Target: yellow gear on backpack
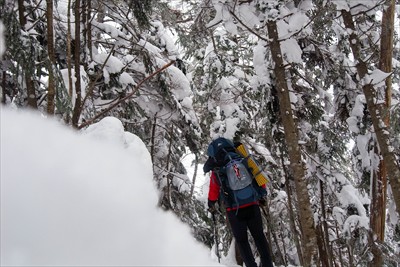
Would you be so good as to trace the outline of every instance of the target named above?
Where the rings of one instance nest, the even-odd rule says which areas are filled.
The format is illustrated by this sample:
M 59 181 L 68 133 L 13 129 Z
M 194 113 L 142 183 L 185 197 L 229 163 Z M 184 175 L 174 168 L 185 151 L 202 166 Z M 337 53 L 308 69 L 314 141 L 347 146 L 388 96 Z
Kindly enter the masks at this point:
M 253 175 L 258 185 L 261 186 L 265 185 L 268 181 L 266 174 L 263 171 L 258 165 L 256 161 L 252 158 L 247 149 L 243 144 L 241 144 L 237 147 L 236 148 L 238 151 L 247 161 L 248 166 L 250 167 Z

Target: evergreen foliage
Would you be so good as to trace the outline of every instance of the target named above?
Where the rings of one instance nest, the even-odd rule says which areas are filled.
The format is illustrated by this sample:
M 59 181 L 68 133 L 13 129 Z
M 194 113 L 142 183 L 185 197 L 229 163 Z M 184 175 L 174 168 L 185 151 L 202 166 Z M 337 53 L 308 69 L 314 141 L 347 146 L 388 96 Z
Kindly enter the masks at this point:
M 195 1 L 117 0 L 107 1 L 97 0 L 85 5 L 80 58 L 71 58 L 81 63 L 83 103 L 79 124 L 87 122 L 130 93 L 134 95 L 105 114 L 117 117 L 124 123 L 125 130 L 138 135 L 146 144 L 152 155 L 154 178 L 160 192 L 159 204 L 163 209 L 173 211 L 181 220 L 190 225 L 196 238 L 211 248 L 213 244 L 212 222 L 198 193 L 193 194 L 194 182 L 181 162 L 182 157 L 188 153 L 195 154 L 199 166 L 206 160 L 205 148 L 212 139 L 219 136 L 240 140 L 247 145 L 269 175 L 269 200 L 264 219 L 276 264 L 301 264 L 305 247 L 301 240 L 301 227 L 298 215 L 303 207 L 299 206 L 287 142 L 280 112 L 277 81 L 267 28 L 268 21 L 275 21 L 282 29 L 298 23 L 297 27 L 282 33 L 280 43 L 298 52 L 284 50 L 285 75 L 299 138 L 299 146 L 306 169 L 305 179 L 309 192 L 321 262 L 327 266 L 366 266 L 371 260 L 372 234 L 368 224 L 371 200 L 370 179 L 377 170 L 380 157 L 376 150 L 377 142 L 363 90 L 364 81 L 358 76 L 350 39 L 351 32 L 346 30 L 339 11 L 347 5 L 347 1 L 273 1 Z M 14 1 L 4 0 L 0 7 L 0 18 L 5 26 L 7 51 L 0 62 L 3 104 L 27 108 L 26 76 L 33 80 L 39 110 L 45 112 L 48 59 L 46 48 L 45 4 L 32 1 L 23 1 L 27 23 L 23 28 L 19 20 L 18 6 Z M 56 115 L 69 124 L 73 109 L 74 89 L 68 86 L 67 41 L 67 17 L 65 1 L 56 1 L 54 16 L 55 21 L 56 69 Z M 380 12 L 384 6 L 380 0 L 352 6 L 361 57 L 371 71 L 376 70 L 379 59 L 381 28 Z M 400 159 L 400 144 L 399 39 L 395 37 L 392 82 L 394 86 L 391 97 L 389 139 L 394 154 Z M 385 242 L 378 244 L 384 258 L 384 266 L 394 266 L 400 262 L 399 249 L 395 248 L 400 239 L 399 220 L 392 217 L 386 220 Z M 226 254 L 231 249 L 232 237 L 221 216 L 218 225 L 222 252 Z M 393 194 L 389 192 L 388 215 L 395 215 Z M 152 76 L 158 70 L 172 61 L 172 66 Z M 376 87 L 383 95 L 384 86 Z

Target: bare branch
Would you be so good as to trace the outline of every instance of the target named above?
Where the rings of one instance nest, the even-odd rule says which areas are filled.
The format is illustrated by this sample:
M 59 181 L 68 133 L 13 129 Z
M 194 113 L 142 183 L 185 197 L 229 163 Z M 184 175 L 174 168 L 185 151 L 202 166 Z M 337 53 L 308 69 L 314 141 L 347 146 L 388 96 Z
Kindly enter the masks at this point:
M 110 106 L 88 121 L 84 122 L 76 128 L 81 129 L 93 123 L 99 118 L 105 114 L 110 111 L 121 103 L 122 103 L 133 96 L 139 89 L 141 85 L 159 73 L 163 71 L 175 63 L 175 60 L 172 60 L 161 68 L 157 70 L 153 73 L 139 82 L 132 92 L 127 95 L 119 100 L 119 101 Z

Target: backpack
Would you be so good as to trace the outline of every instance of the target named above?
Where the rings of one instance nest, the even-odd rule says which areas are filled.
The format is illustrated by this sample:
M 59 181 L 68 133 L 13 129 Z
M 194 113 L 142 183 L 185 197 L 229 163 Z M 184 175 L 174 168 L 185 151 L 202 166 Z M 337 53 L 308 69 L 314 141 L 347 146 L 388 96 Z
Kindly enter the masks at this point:
M 247 163 L 248 158 L 243 156 L 236 148 L 235 144 L 229 140 L 221 137 L 214 140 L 209 146 L 207 152 L 208 156 L 213 160 L 212 168 L 216 175 L 221 188 L 222 194 L 220 194 L 227 208 L 232 208 L 236 209 L 244 205 L 256 202 L 259 198 L 265 194 L 265 190 L 257 184 Z

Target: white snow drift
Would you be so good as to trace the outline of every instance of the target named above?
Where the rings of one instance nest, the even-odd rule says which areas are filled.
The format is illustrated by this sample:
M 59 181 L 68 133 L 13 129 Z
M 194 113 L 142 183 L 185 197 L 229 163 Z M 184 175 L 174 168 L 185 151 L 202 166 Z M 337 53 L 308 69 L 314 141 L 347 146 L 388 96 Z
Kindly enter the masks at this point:
M 124 132 L 121 122 L 114 118 L 106 118 L 81 133 L 73 131 L 52 120 L 35 115 L 2 109 L 1 116 L 1 265 L 72 266 L 118 266 L 124 265 L 135 266 L 191 266 L 219 265 L 210 256 L 209 250 L 194 240 L 188 227 L 181 223 L 176 217 L 157 208 L 157 193 L 152 181 L 152 168 L 150 156 L 144 144 L 137 136 Z

